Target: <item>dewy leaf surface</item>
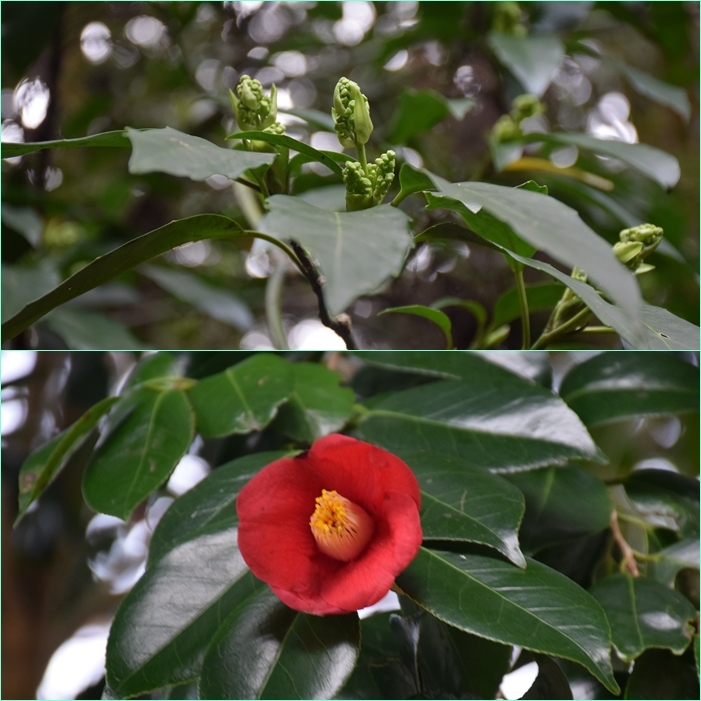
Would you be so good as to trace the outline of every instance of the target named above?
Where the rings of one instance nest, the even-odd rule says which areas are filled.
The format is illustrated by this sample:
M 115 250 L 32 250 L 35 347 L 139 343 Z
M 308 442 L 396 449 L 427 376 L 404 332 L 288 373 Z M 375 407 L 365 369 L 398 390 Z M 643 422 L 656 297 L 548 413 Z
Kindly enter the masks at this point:
M 602 460 L 601 454 L 581 422 L 562 400 L 546 389 L 534 385 L 496 366 L 479 359 L 479 366 L 485 368 L 485 372 L 472 375 L 468 380 L 441 380 L 396 393 L 377 403 L 362 417 L 358 430 L 363 438 L 401 456 L 419 452 L 436 453 L 463 459 L 473 466 L 494 471 L 514 471 L 564 463 L 571 458 Z
M 691 623 L 696 615 L 694 607 L 685 596 L 661 583 L 645 577 L 635 577 L 625 574 L 614 574 L 600 581 L 591 588 L 590 593 L 603 607 L 611 626 L 613 642 L 620 657 L 626 661 L 634 660 L 647 648 L 666 648 L 678 655 L 683 653 L 691 642 L 693 629 Z
M 206 650 L 221 623 L 242 600 L 264 587 L 248 570 L 237 548 L 237 529 L 230 527 L 192 539 L 178 545 L 150 566 L 121 604 L 113 622 L 107 646 L 107 681 L 118 698 L 128 698 L 159 688 L 192 680 L 198 676 Z
M 560 388 L 560 395 L 588 426 L 596 425 L 635 416 L 672 414 L 699 411 L 699 369 L 673 353 L 650 353 L 629 351 L 624 353 L 603 353 L 575 367 L 565 378 Z
M 519 548 L 518 530 L 524 511 L 524 500 L 520 490 L 501 477 L 473 467 L 465 461 L 436 454 L 418 454 L 403 456 L 418 480 L 423 493 L 420 513 L 424 540 L 466 541 L 480 543 L 496 549 L 518 566 L 525 567 L 526 562 Z
M 236 433 L 243 434 L 261 430 L 276 416 L 279 406 L 287 400 L 294 387 L 294 379 L 291 364 L 271 353 L 259 353 L 215 375 L 210 376 L 200 381 L 188 391 L 188 395 L 196 416 L 198 431 L 205 437 L 217 437 Z
M 591 279 L 630 315 L 633 326 L 640 319 L 641 293 L 635 277 L 616 258 L 609 243 L 595 233 L 582 221 L 577 212 L 554 198 L 522 188 L 513 188 L 478 182 L 451 183 L 435 175 L 425 171 L 442 194 L 457 201 L 473 214 L 479 215 L 482 208 L 502 222 L 506 223 L 519 237 L 564 264 L 585 270 Z M 519 260 L 524 251 L 517 250 L 501 241 L 492 241 L 515 251 L 514 259 Z M 466 222 L 479 233 L 485 235 L 475 226 L 480 224 L 474 216 Z
M 202 669 L 199 687 L 200 698 L 299 699 L 332 699 L 351 674 L 358 658 L 360 643 L 360 628 L 357 614 L 318 616 L 300 613 L 286 606 L 266 587 L 247 605 L 232 613 L 208 651 Z
M 408 229 L 408 217 L 396 208 L 386 205 L 355 212 L 332 212 L 320 209 L 294 197 L 275 195 L 269 199 L 270 211 L 258 226 L 261 231 L 283 241 L 296 240 L 318 261 L 319 267 L 326 280 L 323 289 L 329 313 L 336 316 L 360 295 L 373 292 L 388 279 L 399 274 L 412 244 L 412 238 Z
M 240 151 L 219 147 L 206 140 L 167 127 L 163 129 L 151 129 L 144 132 L 127 127 L 126 132 L 131 141 L 133 150 L 129 163 L 129 172 L 137 173 L 162 172 L 177 176 L 187 177 L 193 180 L 202 181 L 213 175 L 222 175 L 234 181 L 248 169 L 271 164 L 275 154 Z
M 83 476 L 83 493 L 87 503 L 94 510 L 128 520 L 133 509 L 167 478 L 189 447 L 194 435 L 194 416 L 184 392 L 176 389 L 161 391 L 142 386 L 132 390 L 115 406 L 103 434 L 104 438 L 96 450 Z
M 584 666 L 613 693 L 619 692 L 610 663 L 610 629 L 603 611 L 594 598 L 565 576 L 532 559 L 527 559 L 527 567 L 522 569 L 501 560 L 482 556 L 429 550 L 422 547 L 417 557 L 397 579 L 397 584 L 410 598 L 442 620 L 463 630 L 488 639 L 576 661 Z
M 149 567 L 160 558 L 182 543 L 212 533 L 234 527 L 238 522 L 235 501 L 240 489 L 264 466 L 286 455 L 284 451 L 266 451 L 245 456 L 219 466 L 200 482 L 175 500 L 167 510 L 159 522 L 150 542 L 148 559 Z

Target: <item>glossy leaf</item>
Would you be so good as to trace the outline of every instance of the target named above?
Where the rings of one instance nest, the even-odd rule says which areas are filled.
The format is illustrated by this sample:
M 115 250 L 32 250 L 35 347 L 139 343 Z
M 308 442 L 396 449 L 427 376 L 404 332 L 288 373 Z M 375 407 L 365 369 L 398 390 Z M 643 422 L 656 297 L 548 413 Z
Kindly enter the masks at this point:
M 261 353 L 230 367 L 224 372 L 209 376 L 190 389 L 188 395 L 196 416 L 198 432 L 205 437 L 225 436 L 236 433 L 243 434 L 261 430 L 270 423 L 277 413 L 279 406 L 286 402 L 294 386 L 293 372 L 289 363 L 271 353 Z
M 520 261 L 520 256 L 531 257 L 521 244 L 517 244 L 514 237 L 522 239 L 531 246 L 544 251 L 561 263 L 587 271 L 590 278 L 629 314 L 634 325 L 637 321 L 641 302 L 640 290 L 634 276 L 616 258 L 610 245 L 584 224 L 577 212 L 554 198 L 522 188 L 511 188 L 487 183 L 467 182 L 454 184 L 425 171 L 443 196 L 437 198 L 428 192 L 429 208 L 449 206 L 460 214 L 471 228 L 497 245 L 515 253 L 512 257 Z
M 534 94 L 540 97 L 545 93 L 561 63 L 564 56 L 564 47 L 558 38 L 552 35 L 532 36 L 518 36 L 495 31 L 490 33 L 488 38 L 489 44 L 502 64 L 506 66 L 520 82 L 526 92 Z
M 14 143 L 2 142 L 2 159 L 20 156 L 47 149 L 62 148 L 101 147 L 130 147 L 131 144 L 124 130 L 100 133 L 85 137 L 26 143 Z
M 119 699 L 143 694 L 155 689 L 192 680 L 198 677 L 206 650 L 219 626 L 242 600 L 267 587 L 250 573 L 237 549 L 237 531 L 234 526 L 206 534 L 180 544 L 152 564 L 122 602 L 113 621 L 107 647 L 107 682 Z
M 524 511 L 524 499 L 519 490 L 501 477 L 472 467 L 469 462 L 437 454 L 419 454 L 403 457 L 418 479 L 422 492 L 422 501 L 420 513 L 424 539 L 444 541 L 466 541 L 478 543 L 494 548 L 518 566 L 525 567 L 526 563 L 519 547 L 518 530 Z
M 203 664 L 199 687 L 200 698 L 328 699 L 333 697 L 341 688 L 352 672 L 359 654 L 360 630 L 357 613 L 338 616 L 315 616 L 298 612 L 286 607 L 267 587 L 252 599 L 248 605 L 237 610 L 228 618 L 208 651 Z
M 159 352 L 157 353 L 150 353 L 143 356 L 132 370 L 129 375 L 125 384 L 125 389 L 134 387 L 145 382 L 159 378 L 180 376 L 178 359 L 169 352 Z
M 250 238 L 251 234 L 245 233 L 237 223 L 225 216 L 206 214 L 177 220 L 134 239 L 93 261 L 65 280 L 52 290 L 28 304 L 1 325 L 3 341 L 14 337 L 56 307 L 108 281 L 146 261 L 171 249 L 189 242 L 207 239 L 230 239 Z
M 219 531 L 234 527 L 238 522 L 235 501 L 239 491 L 253 475 L 266 465 L 287 454 L 283 451 L 266 451 L 245 456 L 219 466 L 200 482 L 175 500 L 167 510 L 159 522 L 150 542 L 148 559 L 149 567 L 157 560 L 184 542 Z
M 446 346 L 449 350 L 453 348 L 453 342 L 451 330 L 452 326 L 450 318 L 443 311 L 422 305 L 409 305 L 401 307 L 388 308 L 379 313 L 378 316 L 389 313 L 402 313 L 414 315 L 422 317 L 436 324 L 443 331 L 446 341 Z
M 426 369 L 427 374 L 454 376 L 458 373 L 469 373 L 464 381 L 441 380 L 396 393 L 376 403 L 361 419 L 358 430 L 362 437 L 401 456 L 420 452 L 435 453 L 464 459 L 475 467 L 497 471 L 514 471 L 564 463 L 570 458 L 602 459 L 601 454 L 577 417 L 560 399 L 544 388 L 538 387 L 480 358 L 466 354 L 441 354 L 438 363 Z M 430 356 L 419 353 L 383 353 L 379 361 L 399 369 L 426 360 L 431 363 Z
M 129 173 L 162 172 L 199 181 L 205 180 L 213 175 L 222 175 L 234 181 L 249 169 L 271 164 L 275 154 L 239 151 L 219 147 L 206 140 L 167 127 L 163 129 L 152 129 L 144 131 L 127 128 L 126 132 L 132 144 L 132 154 L 129 161 Z
M 625 574 L 614 574 L 596 583 L 590 590 L 591 595 L 596 598 L 603 608 L 611 626 L 613 643 L 620 657 L 626 662 L 635 659 L 647 648 L 667 648 L 679 656 L 691 643 L 693 629 L 691 623 L 696 615 L 694 607 L 682 594 L 646 577 L 635 577 Z
M 307 157 L 307 162 L 312 161 L 321 163 L 338 175 L 342 175 L 342 169 L 336 161 L 324 152 L 318 150 L 298 140 L 286 135 L 273 134 L 262 131 L 248 131 L 246 132 L 238 132 L 231 135 L 227 136 L 227 140 L 255 140 L 264 142 L 273 145 L 297 151 Z M 343 160 L 348 159 L 353 160 L 346 156 Z
M 693 665 L 689 663 L 685 656 L 680 658 L 666 650 L 651 649 L 646 651 L 636 660 L 625 691 L 625 698 L 634 700 L 651 699 L 699 699 L 699 677 Z
M 565 378 L 560 389 L 560 395 L 588 426 L 596 425 L 634 416 L 674 414 L 699 410 L 699 369 L 672 353 L 603 353 L 575 367 Z
M 476 555 L 436 551 L 422 548 L 413 562 L 397 579 L 398 587 L 420 605 L 442 620 L 463 630 L 488 639 L 570 659 L 581 664 L 614 693 L 618 692 L 610 661 L 610 631 L 603 610 L 589 594 L 564 576 L 532 559 L 528 559 L 527 569 L 522 569 L 497 559 Z
M 627 497 L 643 515 L 661 517 L 675 525 L 683 537 L 699 537 L 699 489 L 697 480 L 667 470 L 647 469 L 635 471 L 625 482 L 625 489 Z
M 601 155 L 615 158 L 630 166 L 666 189 L 670 189 L 678 183 L 681 174 L 679 163 L 675 157 L 661 150 L 645 144 L 631 143 L 615 140 L 598 139 L 590 135 L 582 133 L 567 133 L 557 132 L 545 134 L 530 134 L 522 137 L 522 141 L 531 142 L 541 141 L 554 144 L 572 145 Z
M 419 90 L 408 88 L 401 93 L 388 140 L 393 144 L 406 144 L 415 136 L 425 132 L 449 116 L 453 116 L 457 119 L 461 119 L 474 105 L 474 100 L 467 98 L 462 99 L 459 104 L 454 104 L 438 93 L 431 89 Z
M 310 363 L 292 363 L 293 388 L 289 397 L 289 401 L 281 406 L 277 424 L 284 433 L 298 441 L 310 443 L 317 439 L 340 430 L 352 414 L 355 401 L 354 393 L 351 389 L 338 386 L 341 380 L 341 376 L 320 364 Z
M 598 533 L 608 527 L 613 507 L 613 503 L 606 487 L 602 481 L 584 469 L 572 466 L 562 468 L 551 467 L 522 473 L 506 475 L 506 479 L 521 490 L 526 499 L 526 511 L 520 537 L 524 547 L 534 552 L 546 546 Z
M 656 559 L 648 563 L 647 575 L 668 586 L 672 586 L 679 571 L 683 569 L 692 569 L 699 570 L 699 558 L 700 544 L 698 538 L 686 538 L 657 552 L 652 556 Z
M 275 195 L 269 199 L 270 211 L 259 225 L 259 230 L 283 241 L 294 239 L 304 246 L 318 263 L 325 280 L 324 289 L 325 300 L 330 314 L 337 315 L 360 295 L 373 292 L 388 279 L 399 274 L 412 243 L 407 216 L 396 208 L 386 205 L 355 212 L 329 212 L 310 205 L 294 197 Z
M 208 284 L 192 272 L 158 266 L 147 265 L 139 267 L 139 272 L 145 275 L 165 290 L 177 298 L 192 305 L 197 309 L 211 317 L 241 331 L 249 330 L 253 324 L 254 318 L 250 309 L 239 296 L 228 290 Z
M 70 458 L 83 443 L 86 437 L 115 403 L 119 401 L 119 397 L 107 397 L 93 406 L 72 425 L 29 456 L 22 466 L 19 473 L 19 507 L 15 525 L 22 519 L 30 505 L 37 499 L 65 466 Z
M 128 520 L 134 508 L 168 477 L 189 447 L 194 436 L 194 416 L 184 392 L 177 389 L 156 390 L 144 386 L 135 388 L 120 400 L 108 418 L 102 439 L 85 471 L 83 481 L 83 493 L 88 505 L 96 511 Z

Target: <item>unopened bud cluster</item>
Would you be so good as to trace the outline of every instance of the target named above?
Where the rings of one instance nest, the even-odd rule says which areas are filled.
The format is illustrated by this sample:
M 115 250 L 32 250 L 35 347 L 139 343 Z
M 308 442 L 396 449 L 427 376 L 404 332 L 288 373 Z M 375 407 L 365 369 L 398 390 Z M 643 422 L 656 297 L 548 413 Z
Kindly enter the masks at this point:
M 618 259 L 631 270 L 637 274 L 641 274 L 655 268 L 642 260 L 649 255 L 657 248 L 663 237 L 663 229 L 654 225 L 647 223 L 621 231 L 619 235 L 619 241 L 613 247 L 614 252 Z
M 515 36 L 526 36 L 527 30 L 521 21 L 522 15 L 522 11 L 517 2 L 499 2 L 494 4 L 494 15 L 492 27 L 497 31 Z
M 529 94 L 523 94 L 516 97 L 512 103 L 512 109 L 508 115 L 502 115 L 492 128 L 492 137 L 496 142 L 501 142 L 516 138 L 523 134 L 521 126 L 524 120 L 541 114 L 545 111 L 545 107 L 536 95 Z
M 359 144 L 363 145 L 367 143 L 373 130 L 373 126 L 370 116 L 369 105 L 367 97 L 361 93 L 359 86 L 354 82 L 344 77 L 339 80 L 334 91 L 332 114 L 338 139 L 344 147 L 349 148 Z
M 361 163 L 353 161 L 346 162 L 343 174 L 343 178 L 346 189 L 346 205 L 348 211 L 355 211 L 381 204 L 389 189 L 394 178 L 395 164 L 395 153 L 389 150 L 364 168 Z
M 272 85 L 270 95 L 265 95 L 260 81 L 251 78 L 247 75 L 242 75 L 235 92 L 230 90 L 230 99 L 235 118 L 242 131 L 263 130 L 273 133 L 284 133 L 284 127 L 276 121 L 277 113 L 277 93 L 275 85 Z

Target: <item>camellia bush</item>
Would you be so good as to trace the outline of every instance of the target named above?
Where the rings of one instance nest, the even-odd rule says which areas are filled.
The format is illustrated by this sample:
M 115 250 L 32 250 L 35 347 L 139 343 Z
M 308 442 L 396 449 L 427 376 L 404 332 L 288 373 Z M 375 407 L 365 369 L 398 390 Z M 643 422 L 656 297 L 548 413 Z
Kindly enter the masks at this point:
M 680 133 L 693 125 L 688 93 L 606 52 L 597 20 L 614 27 L 647 27 L 648 18 L 616 10 L 610 2 L 558 16 L 559 3 L 423 3 L 407 25 L 387 2 L 384 30 L 362 44 L 373 61 L 361 70 L 338 58 L 344 69 L 331 73 L 319 44 L 320 16 L 335 10 L 304 6 L 297 43 L 268 38 L 252 18 L 248 38 L 261 41 L 229 67 L 228 83 L 201 78 L 209 87 L 206 102 L 221 118 L 217 134 L 208 138 L 161 123 L 44 140 L 2 144 L 3 159 L 49 158 L 55 150 L 86 149 L 118 154 L 128 149 L 129 192 L 174 188 L 171 176 L 231 189 L 235 199 L 220 211 L 206 201 L 194 215 L 164 219 L 148 232 L 131 231 L 120 246 L 105 245 L 99 223 L 71 226 L 54 222 L 52 240 L 68 254 L 56 266 L 43 224 L 28 196 L 12 189 L 2 221 L 29 244 L 13 248 L 6 272 L 2 339 L 22 345 L 42 343 L 23 333 L 43 320 L 70 348 L 137 348 L 145 342 L 91 310 L 129 300 L 139 310 L 133 292 L 124 292 L 138 274 L 204 315 L 243 332 L 255 327 L 255 317 L 242 295 L 262 307 L 268 348 L 288 348 L 286 309 L 314 298 L 319 320 L 344 340 L 346 348 L 408 347 L 380 333 L 410 323 L 414 333 L 437 333 L 411 347 L 516 348 L 603 347 L 690 350 L 698 349 L 696 262 L 698 233 L 680 231 L 681 208 L 669 193 L 683 177 L 678 159 L 657 146 L 638 143 L 627 97 L 611 88 L 626 80 L 632 91 L 657 105 Z M 210 247 L 231 241 L 247 252 L 247 264 L 264 255 L 265 294 L 233 264 L 219 271 L 189 272 L 171 264 L 182 246 L 206 241 Z M 424 293 L 412 292 L 411 277 L 435 263 L 435 276 L 452 270 L 476 248 L 502 286 L 486 300 L 475 277 L 452 285 L 450 295 L 441 294 L 438 285 Z M 382 97 L 389 74 L 412 54 L 417 64 L 405 77 L 421 83 L 419 55 L 429 43 L 435 50 L 435 87 L 390 88 L 395 98 L 391 112 Z M 483 62 L 490 66 L 491 90 L 499 90 L 498 112 L 475 133 L 462 133 L 472 114 L 493 107 L 475 73 Z M 314 106 L 301 109 L 288 105 L 294 81 L 284 80 L 313 64 L 318 67 L 319 89 L 307 76 L 305 86 L 316 95 Z M 173 9 L 168 22 L 146 17 L 172 33 L 181 53 L 187 52 L 186 29 L 202 20 Z M 163 61 L 174 73 L 179 54 L 149 45 L 145 61 Z M 452 156 L 464 141 L 483 155 L 465 169 Z M 133 45 L 145 46 L 143 15 L 124 28 Z M 73 207 L 56 218 L 89 218 L 76 192 Z M 91 228 L 100 245 L 70 249 Z M 203 345 L 196 332 L 188 343 L 196 347 L 233 347 L 230 339 Z M 256 18 L 274 24 L 273 11 L 264 4 Z M 660 263 L 666 276 L 641 285 Z M 364 319 L 392 313 L 364 330 Z M 245 25 L 242 8 L 228 31 Z M 391 289 L 402 289 L 398 305 L 389 299 Z M 52 195 L 43 193 L 40 200 L 49 212 Z M 380 6 L 361 4 L 374 18 Z M 258 65 L 268 54 L 275 67 Z M 350 2 L 335 9 L 351 15 Z M 601 94 L 594 105 L 592 80 Z M 568 94 L 582 84 L 587 94 Z M 156 347 L 182 347 L 171 340 Z
M 83 469 L 82 494 L 90 509 L 129 522 L 155 522 L 144 573 L 115 611 L 108 643 L 104 698 L 500 698 L 504 675 L 527 664 L 537 665 L 537 677 L 523 698 L 698 698 L 699 632 L 698 356 L 676 353 L 498 354 L 385 351 L 322 355 L 255 353 L 144 355 L 120 383 L 116 394 L 97 399 L 83 415 L 28 457 L 19 471 L 17 531 L 42 518 L 43 494 L 63 469 Z M 174 469 L 187 453 L 206 456 L 214 470 L 171 503 L 160 519 L 148 515 Z M 383 599 L 390 589 L 399 597 L 395 610 L 361 611 Z

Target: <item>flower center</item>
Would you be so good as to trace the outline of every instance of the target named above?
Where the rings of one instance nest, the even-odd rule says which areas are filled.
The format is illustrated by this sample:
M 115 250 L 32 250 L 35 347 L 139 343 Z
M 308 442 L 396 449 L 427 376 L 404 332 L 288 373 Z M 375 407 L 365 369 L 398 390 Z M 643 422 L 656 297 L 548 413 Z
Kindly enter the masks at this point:
M 371 538 L 374 528 L 373 520 L 363 508 L 340 495 L 335 490 L 329 491 L 323 489 L 321 496 L 316 498 L 316 508 L 310 519 L 311 530 L 319 548 L 323 553 L 335 559 L 347 562 L 357 557 L 364 550 Z

